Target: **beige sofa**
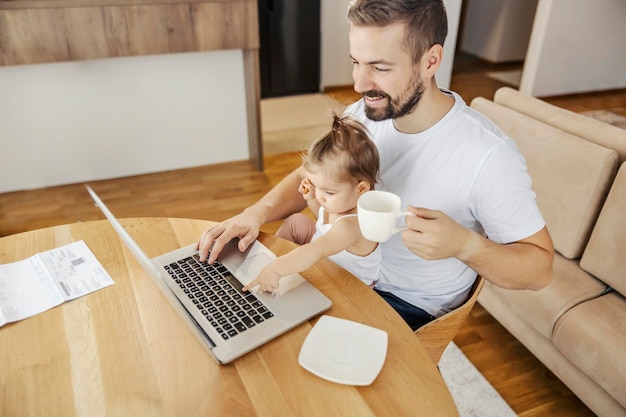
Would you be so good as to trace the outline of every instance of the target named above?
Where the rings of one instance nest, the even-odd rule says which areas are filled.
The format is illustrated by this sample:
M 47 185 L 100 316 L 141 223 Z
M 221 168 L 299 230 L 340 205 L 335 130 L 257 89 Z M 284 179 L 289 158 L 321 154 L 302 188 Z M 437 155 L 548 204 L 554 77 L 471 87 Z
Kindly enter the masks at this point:
M 553 281 L 541 291 L 507 290 L 486 283 L 478 299 L 479 303 L 520 341 L 558 377 L 597 415 L 611 417 L 626 416 L 626 165 L 626 131 L 579 114 L 571 112 L 506 87 L 496 91 L 493 101 L 480 97 L 471 101 L 471 107 L 487 116 L 515 140 L 525 157 L 539 204 L 554 242 L 556 251 Z

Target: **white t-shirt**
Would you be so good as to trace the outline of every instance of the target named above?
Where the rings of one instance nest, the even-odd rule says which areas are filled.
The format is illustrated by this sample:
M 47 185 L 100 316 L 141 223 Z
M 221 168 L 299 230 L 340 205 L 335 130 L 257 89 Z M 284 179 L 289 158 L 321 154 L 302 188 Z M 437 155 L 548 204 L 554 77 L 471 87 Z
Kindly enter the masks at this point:
M 542 229 L 545 223 L 536 203 L 525 161 L 514 142 L 484 116 L 467 106 L 459 94 L 442 90 L 454 98 L 455 102 L 451 110 L 436 124 L 425 131 L 415 134 L 405 134 L 396 130 L 392 120 L 376 122 L 365 117 L 363 99 L 346 108 L 346 112 L 354 115 L 365 124 L 379 151 L 381 163 L 378 188 L 396 193 L 401 197 L 403 209 L 408 205 L 441 211 L 465 227 L 482 234 L 499 243 L 508 243 L 528 237 Z M 400 234 L 396 234 L 382 245 L 382 260 L 376 289 L 387 291 L 435 316 L 440 316 L 463 303 L 476 277 L 476 273 L 456 258 L 431 261 L 425 260 L 410 252 L 402 243 Z

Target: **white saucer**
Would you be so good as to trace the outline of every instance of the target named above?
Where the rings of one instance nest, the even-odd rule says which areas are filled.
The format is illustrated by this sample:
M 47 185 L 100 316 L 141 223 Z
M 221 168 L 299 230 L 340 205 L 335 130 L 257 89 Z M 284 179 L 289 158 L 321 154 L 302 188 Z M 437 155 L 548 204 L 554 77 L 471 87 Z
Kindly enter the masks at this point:
M 375 379 L 382 368 L 386 357 L 388 336 L 385 331 L 359 323 L 326 315 L 323 315 L 308 334 L 301 348 L 299 356 L 299 364 L 312 373 L 320 377 L 336 383 L 361 386 L 370 385 Z

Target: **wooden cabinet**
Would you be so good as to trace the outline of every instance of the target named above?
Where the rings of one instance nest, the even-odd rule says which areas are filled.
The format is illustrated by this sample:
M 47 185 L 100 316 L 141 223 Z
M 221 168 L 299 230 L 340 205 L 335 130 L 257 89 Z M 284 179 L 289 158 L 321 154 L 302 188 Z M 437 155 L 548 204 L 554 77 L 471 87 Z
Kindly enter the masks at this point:
M 259 49 L 256 1 L 200 0 L 26 0 L 1 0 L 0 5 L 0 65 L 26 64 L 140 55 L 228 49 Z
M 263 167 L 260 134 L 260 82 L 258 56 L 259 44 L 257 0 L 234 1 L 230 0 L 0 0 L 0 65 L 18 65 L 144 55 L 232 49 L 242 49 L 244 54 L 244 64 L 250 156 L 260 171 Z

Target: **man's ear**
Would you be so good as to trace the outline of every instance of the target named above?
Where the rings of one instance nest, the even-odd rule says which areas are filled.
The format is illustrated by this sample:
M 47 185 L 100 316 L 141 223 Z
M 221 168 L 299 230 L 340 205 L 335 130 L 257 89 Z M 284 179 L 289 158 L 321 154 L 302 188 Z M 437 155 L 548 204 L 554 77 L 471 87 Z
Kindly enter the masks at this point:
M 436 44 L 429 48 L 426 52 L 423 57 L 422 63 L 422 68 L 424 75 L 428 78 L 432 78 L 440 67 L 443 56 L 443 48 L 441 44 Z
M 369 191 L 371 188 L 369 182 L 365 181 L 360 181 L 357 185 L 357 187 L 359 194 L 363 194 L 365 192 Z

